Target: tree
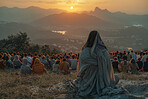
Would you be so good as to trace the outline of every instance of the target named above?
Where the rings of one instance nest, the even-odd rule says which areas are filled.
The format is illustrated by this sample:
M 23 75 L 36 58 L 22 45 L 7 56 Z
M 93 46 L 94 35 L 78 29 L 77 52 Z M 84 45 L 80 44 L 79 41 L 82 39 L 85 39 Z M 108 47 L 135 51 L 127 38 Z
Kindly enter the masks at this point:
M 61 52 L 56 49 L 53 49 L 52 53 L 51 51 L 49 45 L 46 45 L 40 46 L 37 44 L 30 44 L 30 39 L 27 35 L 27 33 L 23 33 L 21 32 L 15 35 L 11 35 L 7 37 L 9 38 L 0 40 L 0 52 L 7 52 L 11 53 L 16 52 L 24 52 L 29 53 L 27 52 L 34 54 L 35 52 L 40 53 L 46 54 L 47 52 L 47 54 L 51 53 L 57 54 L 55 53 Z
M 50 50 L 49 45 L 44 45 L 41 47 L 41 51 L 44 55 L 45 53 L 49 54 L 50 52 Z
M 39 53 L 40 51 L 40 46 L 37 44 L 33 44 L 29 46 L 31 47 L 28 48 L 28 52 L 33 53 L 34 55 L 35 52 Z
M 5 51 L 11 52 L 15 52 L 13 51 L 18 52 L 26 52 L 28 48 L 30 45 L 29 43 L 30 41 L 29 37 L 27 37 L 27 33 L 23 33 L 21 32 L 15 35 L 11 35 L 7 37 L 9 38 L 1 40 L 0 41 L 1 46 L 2 44 L 1 50 L 8 49 Z

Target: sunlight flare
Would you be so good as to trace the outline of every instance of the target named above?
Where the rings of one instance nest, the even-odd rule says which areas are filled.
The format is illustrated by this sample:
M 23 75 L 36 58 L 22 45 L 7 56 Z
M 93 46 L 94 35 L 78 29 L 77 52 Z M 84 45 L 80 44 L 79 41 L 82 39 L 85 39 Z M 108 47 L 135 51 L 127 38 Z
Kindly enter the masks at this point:
M 72 5 L 70 8 L 71 10 L 75 8 L 73 7 Z

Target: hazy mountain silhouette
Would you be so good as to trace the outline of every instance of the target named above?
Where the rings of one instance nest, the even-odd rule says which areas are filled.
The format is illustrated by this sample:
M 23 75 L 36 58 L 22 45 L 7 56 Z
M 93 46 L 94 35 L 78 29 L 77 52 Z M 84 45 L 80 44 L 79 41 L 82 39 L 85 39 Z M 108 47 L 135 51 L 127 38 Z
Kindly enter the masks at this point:
M 148 27 L 148 22 L 147 24 L 148 19 L 148 15 L 132 15 L 120 12 L 117 12 L 113 13 L 109 11 L 106 9 L 101 9 L 98 7 L 96 7 L 95 10 L 90 12 L 90 14 L 95 16 L 101 19 L 112 22 L 120 23 L 126 25 L 130 25 L 139 24 L 145 26 L 147 29 Z
M 80 27 L 99 27 L 97 28 L 112 27 L 119 26 L 119 24 L 115 24 L 114 22 L 109 22 L 101 19 L 94 16 L 81 13 L 82 14 L 74 13 L 61 13 L 59 14 L 55 14 L 47 16 L 33 22 L 33 24 L 41 26 L 54 26 L 58 27 L 62 26 L 61 27 L 65 26 Z
M 38 19 L 45 16 L 52 14 L 54 14 L 64 12 L 63 10 L 55 9 L 43 9 L 38 7 L 30 6 L 32 7 L 24 8 L 19 8 L 15 7 L 11 8 L 5 7 L 0 7 L 0 21 L 16 22 L 28 22 L 32 21 L 36 19 Z
M 39 19 L 40 21 L 36 23 L 45 23 L 48 25 L 47 23 L 49 22 L 49 25 L 70 25 L 87 26 L 85 25 L 106 26 L 110 26 L 112 23 L 112 28 L 115 24 L 115 26 L 131 25 L 135 24 L 139 24 L 144 25 L 147 29 L 148 27 L 148 22 L 147 24 L 148 16 L 148 15 L 132 15 L 120 12 L 117 12 L 113 13 L 109 11 L 106 9 L 101 9 L 98 7 L 95 8 L 93 12 L 92 10 L 91 12 L 86 14 L 82 13 L 81 14 L 67 13 L 61 13 L 66 11 L 64 11 L 59 9 L 43 9 L 38 7 L 33 6 L 26 8 L 19 8 L 15 7 L 11 8 L 5 7 L 0 7 L 0 20 L 1 22 L 5 21 L 10 22 L 19 22 L 28 23 L 35 20 Z M 41 19 L 43 21 L 48 18 L 47 22 L 41 22 Z M 91 17 L 94 16 L 96 17 Z M 57 22 L 58 21 L 60 22 Z

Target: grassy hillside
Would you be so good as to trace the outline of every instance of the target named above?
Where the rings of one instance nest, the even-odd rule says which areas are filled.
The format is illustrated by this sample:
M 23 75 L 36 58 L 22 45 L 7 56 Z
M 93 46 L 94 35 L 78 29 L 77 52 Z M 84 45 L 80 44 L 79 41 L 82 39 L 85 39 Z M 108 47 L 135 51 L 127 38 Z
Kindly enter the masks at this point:
M 10 98 L 8 99 L 17 98 L 33 98 L 37 99 L 44 98 L 53 98 L 58 95 L 66 92 L 58 92 L 57 90 L 50 92 L 52 91 L 48 90 L 52 85 L 72 79 L 76 79 L 76 74 L 64 75 L 54 73 L 50 72 L 48 74 L 40 75 L 31 75 L 25 76 L 21 75 L 19 71 L 13 70 L 11 70 L 11 72 L 8 70 L 4 71 L 0 71 L 0 99 L 5 98 Z M 37 93 L 33 93 L 35 92 L 28 87 L 32 87 L 30 86 L 39 87 L 39 89 Z
M 62 82 L 69 80 L 77 79 L 76 78 L 76 73 L 71 74 L 69 75 L 65 75 L 53 73 L 49 71 L 49 73 L 48 74 L 40 75 L 36 75 L 34 74 L 26 76 L 22 75 L 21 75 L 19 70 L 6 70 L 4 71 L 0 71 L 0 99 L 7 98 L 12 99 L 24 98 L 28 99 L 29 98 L 37 99 L 44 98 L 48 98 L 48 99 L 52 98 L 52 99 L 60 95 L 61 94 L 66 94 L 68 93 L 64 91 L 60 92 L 57 90 L 50 90 L 51 87 L 56 84 Z M 120 73 L 119 76 L 120 79 L 136 81 L 142 81 L 147 82 L 148 80 L 148 79 L 147 75 L 143 74 L 143 73 L 138 75 L 124 74 Z

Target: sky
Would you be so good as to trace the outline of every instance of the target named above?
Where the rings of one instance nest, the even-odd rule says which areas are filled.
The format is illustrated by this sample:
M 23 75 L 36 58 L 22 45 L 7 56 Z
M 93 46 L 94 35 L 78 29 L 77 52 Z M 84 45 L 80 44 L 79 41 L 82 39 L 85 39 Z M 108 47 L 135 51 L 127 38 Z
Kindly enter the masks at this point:
M 116 12 L 119 11 L 124 12 L 130 14 L 148 14 L 148 0 L 0 0 L 0 6 L 15 7 L 25 8 L 31 6 L 36 6 L 47 9 L 52 8 L 56 9 L 60 9 L 73 12 L 84 11 L 90 11 L 95 9 L 95 7 L 98 7 L 103 9 L 107 9 L 112 12 Z

